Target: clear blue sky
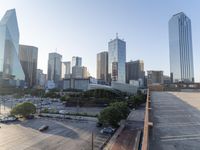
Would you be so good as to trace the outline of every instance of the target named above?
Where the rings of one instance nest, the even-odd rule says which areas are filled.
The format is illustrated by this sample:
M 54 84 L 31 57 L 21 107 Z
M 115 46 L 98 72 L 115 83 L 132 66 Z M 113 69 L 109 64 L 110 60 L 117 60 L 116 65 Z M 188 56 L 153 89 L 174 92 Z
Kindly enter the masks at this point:
M 132 60 L 140 59 L 144 60 L 145 66 L 145 70 L 164 70 L 164 74 L 169 75 L 169 55 L 168 32 L 168 21 L 172 15 L 181 11 L 185 12 L 192 22 L 193 48 L 195 75 L 195 80 L 200 82 L 200 11 L 200 0 L 0 0 L 0 17 L 2 17 L 7 9 L 15 8 L 17 13 L 18 21 L 20 32 L 20 43 L 30 45 L 37 46 L 39 49 L 38 68 L 43 69 L 45 73 L 47 70 L 48 52 L 54 52 L 57 48 L 57 52 L 63 55 L 63 61 L 71 61 L 71 56 L 81 56 L 83 59 L 83 65 L 88 67 L 90 73 L 94 76 L 96 76 L 96 53 L 107 50 L 107 44 L 109 40 L 115 38 L 116 31 L 119 33 L 119 37 L 125 39 L 127 46 L 127 61 Z

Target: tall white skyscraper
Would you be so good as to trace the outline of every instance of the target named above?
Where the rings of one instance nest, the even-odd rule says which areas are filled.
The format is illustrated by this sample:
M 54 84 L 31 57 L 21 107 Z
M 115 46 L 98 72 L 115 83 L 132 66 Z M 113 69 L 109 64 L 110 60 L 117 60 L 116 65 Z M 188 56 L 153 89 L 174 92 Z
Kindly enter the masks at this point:
M 18 57 L 19 47 L 19 32 L 16 14 L 15 9 L 10 9 L 12 10 L 8 10 L 1 20 L 0 23 L 0 76 L 7 79 L 22 80 L 26 79 L 21 65 Z
M 70 78 L 71 72 L 71 62 L 69 61 L 65 61 L 67 62 L 62 62 L 62 78 Z
M 170 58 L 170 71 L 171 77 L 173 80 L 173 82 L 194 82 L 194 78 L 193 59 L 192 38 L 191 24 L 191 20 L 182 12 L 172 16 L 172 17 L 169 21 L 169 38 Z
M 115 39 L 110 41 L 108 44 L 108 69 L 109 75 L 113 78 L 118 82 L 125 83 L 126 77 L 125 70 L 126 54 L 126 42 L 118 38 L 118 34 Z M 117 71 L 115 75 L 113 76 L 112 72 L 115 67 L 113 64 L 117 64 Z

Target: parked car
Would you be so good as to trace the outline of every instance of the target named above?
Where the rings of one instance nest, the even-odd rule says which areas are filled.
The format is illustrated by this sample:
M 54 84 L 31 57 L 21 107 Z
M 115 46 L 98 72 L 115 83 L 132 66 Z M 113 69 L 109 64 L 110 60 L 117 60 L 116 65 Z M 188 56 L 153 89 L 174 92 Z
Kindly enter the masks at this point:
M 69 113 L 65 110 L 61 110 L 60 109 L 59 114 L 66 114 Z
M 43 125 L 39 128 L 39 132 L 40 130 L 41 132 L 46 130 L 50 127 L 47 125 Z
M 6 123 L 16 121 L 18 119 L 16 117 L 10 116 L 6 116 L 1 118 L 0 119 L 1 124 L 2 123 Z
M 116 129 L 114 129 L 110 127 L 106 127 L 108 128 L 103 128 L 100 132 L 103 134 L 113 134 L 115 130 Z

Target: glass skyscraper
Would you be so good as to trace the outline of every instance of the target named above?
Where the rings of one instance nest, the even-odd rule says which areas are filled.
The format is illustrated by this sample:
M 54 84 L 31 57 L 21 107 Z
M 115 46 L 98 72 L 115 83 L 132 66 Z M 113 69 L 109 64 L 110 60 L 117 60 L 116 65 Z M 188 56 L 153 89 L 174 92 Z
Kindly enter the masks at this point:
M 116 38 L 108 43 L 108 52 L 109 50 L 108 58 L 108 68 L 109 76 L 112 78 L 116 78 L 114 79 L 118 82 L 125 83 L 126 77 L 125 70 L 126 54 L 126 42 L 118 38 L 118 36 L 116 36 Z M 114 68 L 116 68 L 112 65 L 115 64 L 117 63 L 117 78 L 116 76 L 112 74 Z
M 48 68 L 48 80 L 52 80 L 56 83 L 61 80 L 61 73 L 62 65 L 61 58 L 62 60 L 62 55 L 61 55 L 57 53 L 49 53 Z
M 25 76 L 21 65 L 18 57 L 19 47 L 19 33 L 17 19 L 15 9 L 10 9 L 12 10 L 8 10 L 1 20 L 0 25 L 0 73 L 4 80 L 5 79 L 24 80 L 25 78 Z
M 193 59 L 192 38 L 191 24 L 191 20 L 182 12 L 172 16 L 172 17 L 169 21 L 169 38 L 170 58 L 170 72 L 173 82 L 194 82 L 194 78 Z

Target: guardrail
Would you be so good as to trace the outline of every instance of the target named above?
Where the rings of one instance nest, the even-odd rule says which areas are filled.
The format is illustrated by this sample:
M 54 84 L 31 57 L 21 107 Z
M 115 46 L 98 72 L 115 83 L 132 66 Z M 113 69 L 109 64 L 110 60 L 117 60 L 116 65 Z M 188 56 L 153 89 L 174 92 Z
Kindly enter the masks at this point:
M 154 123 L 150 122 L 149 115 L 149 111 L 151 110 L 150 105 L 150 93 L 148 88 L 147 93 L 146 103 L 145 114 L 144 124 L 143 137 L 142 146 L 142 150 L 148 150 L 149 148 L 149 127 L 152 126 L 154 125 L 152 124 Z

